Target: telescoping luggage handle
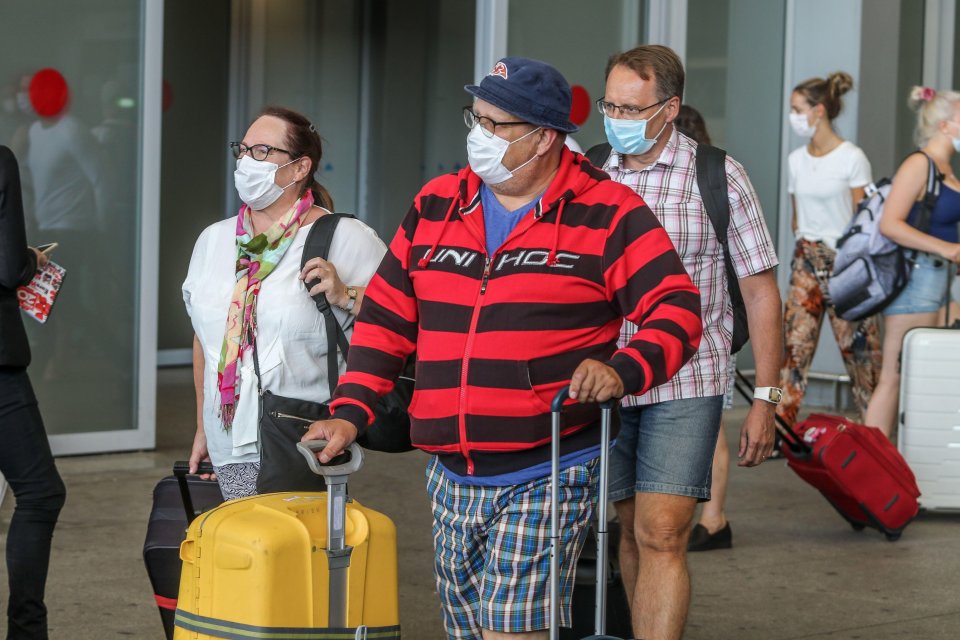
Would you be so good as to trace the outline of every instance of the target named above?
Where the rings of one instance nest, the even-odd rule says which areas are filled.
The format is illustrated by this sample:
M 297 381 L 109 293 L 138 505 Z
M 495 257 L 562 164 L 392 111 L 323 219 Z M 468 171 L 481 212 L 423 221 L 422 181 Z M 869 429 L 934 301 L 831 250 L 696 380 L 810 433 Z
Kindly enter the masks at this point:
M 607 518 L 608 498 L 608 475 L 611 416 L 615 401 L 610 400 L 599 403 L 601 411 L 600 475 L 599 484 L 597 536 L 595 636 L 596 640 L 604 638 L 617 639 L 605 635 L 606 625 Z M 564 386 L 555 396 L 551 405 L 551 481 L 550 590 L 550 640 L 559 640 L 559 596 L 560 590 L 559 541 L 559 510 L 558 501 L 560 442 L 560 416 L 565 402 L 569 397 L 569 386 Z
M 173 474 L 177 479 L 185 511 L 187 526 L 199 515 L 195 510 L 186 477 L 189 473 L 189 462 L 185 461 L 176 461 L 173 466 Z M 208 462 L 200 462 L 196 475 L 204 475 L 214 473 L 213 465 Z
M 355 443 L 351 444 L 342 455 L 335 458 L 328 464 L 321 464 L 315 454 L 321 451 L 329 444 L 325 439 L 297 443 L 297 449 L 304 457 L 313 472 L 324 477 L 327 487 L 327 516 L 328 542 L 326 552 L 328 560 L 329 574 L 328 627 L 347 627 L 347 600 L 348 572 L 352 547 L 345 545 L 345 529 L 347 494 L 347 478 L 362 467 L 364 457 L 363 450 Z

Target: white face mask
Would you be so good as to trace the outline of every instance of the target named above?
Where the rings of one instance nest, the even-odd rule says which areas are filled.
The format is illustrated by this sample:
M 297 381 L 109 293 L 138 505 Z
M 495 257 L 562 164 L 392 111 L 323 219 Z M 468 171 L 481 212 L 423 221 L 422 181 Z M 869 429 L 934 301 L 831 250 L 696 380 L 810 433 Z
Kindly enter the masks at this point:
M 789 121 L 792 128 L 796 135 L 803 138 L 811 138 L 814 134 L 816 130 L 816 123 L 812 124 L 809 123 L 807 114 L 790 112 L 789 117 Z
M 960 137 L 955 137 L 951 136 L 952 143 L 956 151 L 960 154 Z M 953 121 L 949 121 L 947 122 L 960 130 L 960 123 Z
M 234 173 L 235 186 L 239 196 L 251 209 L 259 211 L 268 207 L 277 201 L 283 193 L 285 189 L 292 185 L 295 181 L 281 188 L 274 180 L 278 169 L 297 161 L 293 160 L 283 165 L 279 165 L 265 160 L 261 161 L 255 160 L 249 153 L 238 160 L 236 169 Z
M 496 185 L 512 178 L 516 172 L 537 158 L 535 153 L 530 159 L 511 170 L 506 168 L 502 163 L 509 146 L 540 130 L 543 127 L 538 127 L 510 143 L 496 135 L 489 137 L 482 131 L 480 125 L 476 124 L 470 131 L 467 137 L 467 145 L 468 161 L 471 168 L 487 185 Z

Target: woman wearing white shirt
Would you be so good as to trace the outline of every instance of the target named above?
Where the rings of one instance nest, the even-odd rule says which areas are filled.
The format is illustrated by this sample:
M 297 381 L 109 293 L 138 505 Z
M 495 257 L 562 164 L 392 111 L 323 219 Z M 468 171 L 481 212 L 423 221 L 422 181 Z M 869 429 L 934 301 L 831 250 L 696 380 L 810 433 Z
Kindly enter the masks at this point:
M 374 231 L 358 220 L 346 218 L 337 226 L 327 260 L 314 258 L 300 271 L 302 252 L 311 224 L 334 207 L 328 192 L 312 178 L 322 158 L 321 137 L 303 115 L 281 107 L 266 108 L 249 128 L 242 142 L 230 143 L 238 160 L 234 183 L 244 204 L 237 216 L 211 225 L 198 238 L 183 287 L 184 300 L 195 332 L 193 352 L 198 424 L 190 460 L 191 473 L 209 456 L 225 499 L 255 494 L 259 462 L 259 407 L 251 335 L 255 335 L 261 387 L 278 395 L 321 403 L 329 401 L 326 359 L 327 341 L 323 319 L 310 295 L 324 294 L 348 333 L 361 304 L 364 287 L 375 272 L 386 249 Z M 321 281 L 308 292 L 303 282 Z
M 842 107 L 841 96 L 853 88 L 852 78 L 844 72 L 836 72 L 825 78 L 812 78 L 797 85 L 791 96 L 790 124 L 798 136 L 811 139 L 808 144 L 793 151 L 789 157 L 789 188 L 793 204 L 793 229 L 796 239 L 789 290 L 784 312 L 786 354 L 781 376 L 782 400 L 776 412 L 790 424 L 795 422 L 807 383 L 807 374 L 817 346 L 824 313 L 828 314 L 845 366 L 852 383 L 852 395 L 861 414 L 865 412 L 879 375 L 881 347 L 878 317 L 871 317 L 858 323 L 841 320 L 826 295 L 828 279 L 833 267 L 836 245 L 871 179 L 870 163 L 861 149 L 840 137 L 832 126 Z

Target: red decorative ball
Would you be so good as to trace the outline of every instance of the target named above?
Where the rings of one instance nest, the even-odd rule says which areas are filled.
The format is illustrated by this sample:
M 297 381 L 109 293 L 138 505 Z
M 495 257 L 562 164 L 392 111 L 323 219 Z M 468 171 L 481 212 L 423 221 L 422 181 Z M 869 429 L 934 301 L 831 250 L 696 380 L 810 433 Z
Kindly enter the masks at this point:
M 591 112 L 591 101 L 590 96 L 586 89 L 580 85 L 574 85 L 571 87 L 572 97 L 570 119 L 573 123 L 579 126 L 583 124 L 588 118 Z
M 65 79 L 60 72 L 52 68 L 40 69 L 32 78 L 29 87 L 29 97 L 34 110 L 42 117 L 53 117 L 61 113 L 67 104 L 69 96 L 69 90 Z

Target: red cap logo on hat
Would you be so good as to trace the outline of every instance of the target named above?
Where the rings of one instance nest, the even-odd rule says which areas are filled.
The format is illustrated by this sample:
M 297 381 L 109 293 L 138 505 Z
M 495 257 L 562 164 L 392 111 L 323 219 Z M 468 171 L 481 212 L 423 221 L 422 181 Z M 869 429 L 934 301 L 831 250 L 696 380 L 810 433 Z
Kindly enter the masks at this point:
M 492 70 L 489 75 L 499 76 L 504 79 L 508 79 L 508 71 L 506 65 L 501 61 L 496 64 Z
M 30 81 L 29 90 L 30 101 L 37 114 L 43 117 L 53 117 L 61 113 L 68 101 L 69 93 L 67 84 L 61 73 L 51 68 L 46 68 L 37 72 Z

